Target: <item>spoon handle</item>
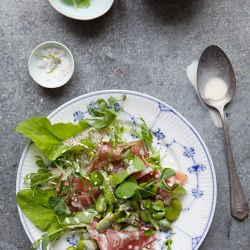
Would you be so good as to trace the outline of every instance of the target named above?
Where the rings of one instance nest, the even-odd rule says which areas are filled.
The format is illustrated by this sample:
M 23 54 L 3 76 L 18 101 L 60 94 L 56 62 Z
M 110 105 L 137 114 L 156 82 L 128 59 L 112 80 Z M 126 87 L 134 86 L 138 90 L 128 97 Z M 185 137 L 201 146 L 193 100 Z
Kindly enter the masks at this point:
M 220 109 L 218 109 L 218 110 L 220 114 L 224 130 L 226 149 L 227 147 L 228 163 L 229 176 L 230 184 L 231 206 L 231 212 L 234 217 L 240 220 L 244 219 L 248 216 L 249 210 L 248 204 L 243 192 L 236 170 L 236 168 L 233 157 L 230 140 L 227 126 L 226 122 L 226 118 L 224 112 L 224 107 Z

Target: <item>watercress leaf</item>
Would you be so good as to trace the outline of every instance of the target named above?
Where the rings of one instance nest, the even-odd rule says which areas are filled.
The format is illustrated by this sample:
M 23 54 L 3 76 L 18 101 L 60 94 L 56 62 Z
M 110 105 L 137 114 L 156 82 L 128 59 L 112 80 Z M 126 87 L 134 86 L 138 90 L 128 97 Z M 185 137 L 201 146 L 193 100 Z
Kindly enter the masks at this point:
M 47 169 L 46 165 L 44 161 L 40 156 L 36 156 L 35 158 L 36 162 L 36 164 L 39 168 L 46 169 Z
M 167 180 L 171 177 L 176 175 L 176 173 L 173 169 L 169 168 L 164 168 L 161 175 L 159 185 L 158 183 L 158 188 L 164 189 L 165 190 L 169 192 L 171 192 L 171 189 L 167 186 L 166 181 Z
M 140 171 L 144 169 L 145 166 L 143 161 L 138 157 L 135 157 L 130 163 L 126 170 L 123 171 L 119 173 L 116 173 L 111 176 L 111 180 L 114 185 L 116 185 L 122 183 L 126 178 L 132 174 Z
M 64 214 L 66 209 L 66 205 L 64 200 L 63 197 L 59 197 L 55 196 L 56 197 L 50 197 L 49 199 L 49 203 L 51 207 L 52 208 L 53 208 L 56 213 L 60 215 Z
M 62 228 L 62 225 L 58 221 L 57 215 L 54 210 L 50 207 L 49 202 L 49 198 L 52 196 L 56 196 L 56 191 L 53 189 L 42 190 L 36 189 L 37 190 L 29 189 L 25 189 L 18 192 L 17 197 L 17 203 L 20 208 L 27 218 L 43 231 L 50 233 L 58 230 Z
M 134 194 L 131 198 L 133 201 L 140 202 L 141 204 L 142 198 L 138 190 L 136 190 Z
M 64 145 L 64 141 L 69 138 L 74 136 L 80 132 L 83 131 L 89 127 L 89 125 L 86 121 L 82 120 L 77 124 L 69 123 L 59 123 L 52 125 L 49 120 L 45 117 L 32 117 L 22 122 L 16 127 L 16 131 L 31 139 L 35 144 L 40 151 L 44 153 L 47 158 L 52 161 L 59 157 L 63 153 L 73 148 L 73 146 Z
M 137 183 L 135 179 L 133 178 L 129 178 L 120 184 L 115 191 L 116 198 L 117 197 L 122 199 L 126 199 L 132 197 L 135 193 L 137 189 Z

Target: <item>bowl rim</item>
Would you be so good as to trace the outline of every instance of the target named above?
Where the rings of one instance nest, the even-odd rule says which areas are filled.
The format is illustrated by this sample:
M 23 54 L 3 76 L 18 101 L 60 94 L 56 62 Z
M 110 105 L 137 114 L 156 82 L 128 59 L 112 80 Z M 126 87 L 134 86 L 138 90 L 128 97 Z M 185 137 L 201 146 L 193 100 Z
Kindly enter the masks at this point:
M 110 0 L 112 1 L 109 7 L 101 14 L 97 16 L 90 18 L 81 18 L 75 17 L 72 15 L 67 14 L 55 6 L 55 4 L 51 1 L 53 0 L 48 0 L 54 9 L 61 14 L 69 18 L 76 20 L 85 21 L 89 21 L 94 20 L 105 15 L 111 8 L 115 0 Z
M 43 87 L 48 88 L 57 88 L 62 86 L 66 84 L 71 78 L 74 72 L 75 67 L 74 58 L 71 52 L 68 48 L 68 47 L 61 43 L 56 41 L 45 41 L 47 42 L 43 42 L 36 46 L 32 51 L 29 57 L 28 64 L 28 70 L 31 77 L 37 84 Z M 48 44 L 52 45 L 52 46 L 56 44 L 57 45 L 61 46 L 69 55 L 71 60 L 70 64 L 72 64 L 72 69 L 69 75 L 66 79 L 62 81 L 58 81 L 58 83 L 52 85 L 41 82 L 34 78 L 32 71 L 31 64 L 31 60 L 34 56 L 34 53 L 39 49 Z

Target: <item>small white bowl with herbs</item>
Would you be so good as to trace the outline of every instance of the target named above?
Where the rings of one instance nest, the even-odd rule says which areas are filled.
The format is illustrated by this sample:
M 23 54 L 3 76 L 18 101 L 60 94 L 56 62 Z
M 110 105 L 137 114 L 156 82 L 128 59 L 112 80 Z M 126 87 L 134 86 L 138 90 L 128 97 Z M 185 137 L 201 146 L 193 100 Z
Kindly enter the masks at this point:
M 49 41 L 43 43 L 39 45 L 33 50 L 29 59 L 28 68 L 31 76 L 35 82 L 44 87 L 49 88 L 56 88 L 61 86 L 65 84 L 69 81 L 73 74 L 74 70 L 74 60 L 72 55 L 69 49 L 61 43 L 53 41 Z
M 113 4 L 114 0 L 49 0 L 49 1 L 54 8 L 60 13 L 68 17 L 79 20 L 91 20 L 99 17 L 105 14 L 110 9 Z

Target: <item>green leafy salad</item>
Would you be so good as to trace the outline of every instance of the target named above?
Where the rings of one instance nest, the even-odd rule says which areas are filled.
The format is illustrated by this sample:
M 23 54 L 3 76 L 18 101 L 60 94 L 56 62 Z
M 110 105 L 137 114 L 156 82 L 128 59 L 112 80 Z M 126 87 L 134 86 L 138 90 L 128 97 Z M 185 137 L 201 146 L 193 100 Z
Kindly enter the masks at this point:
M 24 121 L 17 126 L 16 131 L 31 139 L 37 148 L 43 153 L 44 157 L 36 156 L 35 160 L 37 171 L 26 175 L 24 180 L 25 188 L 17 193 L 17 203 L 21 210 L 31 222 L 44 232 L 41 237 L 32 244 L 32 249 L 53 249 L 53 245 L 60 237 L 75 233 L 79 239 L 77 245 L 68 247 L 67 250 L 87 250 L 148 249 L 158 249 L 155 245 L 158 232 L 169 231 L 170 238 L 162 244 L 162 249 L 171 249 L 173 227 L 171 222 L 176 221 L 182 210 L 182 205 L 178 198 L 186 192 L 182 186 L 186 179 L 186 174 L 161 165 L 161 155 L 159 151 L 155 151 L 153 145 L 153 135 L 142 117 L 137 125 L 126 123 L 119 121 L 119 113 L 123 111 L 122 104 L 125 100 L 125 96 L 118 100 L 111 96 L 108 100 L 98 99 L 95 104 L 88 106 L 89 117 L 76 123 L 59 123 L 53 124 L 45 117 L 33 117 Z
M 88 8 L 90 5 L 90 1 L 92 0 L 63 0 L 68 2 L 69 2 L 69 1 L 73 3 L 76 8 Z

